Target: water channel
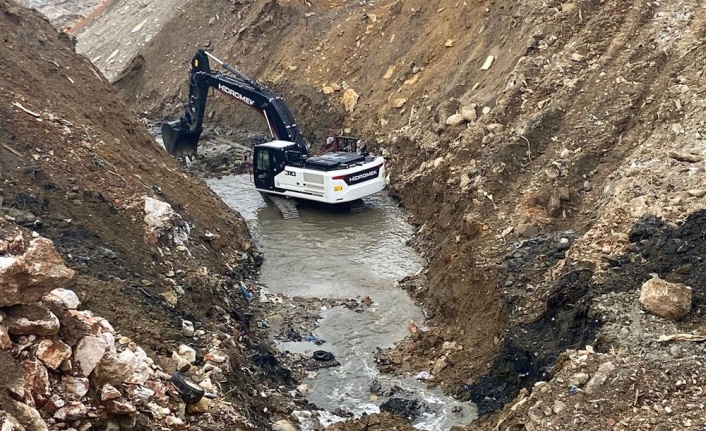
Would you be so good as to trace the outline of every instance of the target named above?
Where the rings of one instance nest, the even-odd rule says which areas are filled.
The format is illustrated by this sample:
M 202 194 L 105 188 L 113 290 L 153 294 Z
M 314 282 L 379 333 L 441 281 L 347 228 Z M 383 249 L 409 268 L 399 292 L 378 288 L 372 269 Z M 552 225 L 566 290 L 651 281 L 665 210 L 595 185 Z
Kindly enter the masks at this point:
M 356 414 L 378 412 L 384 398 L 371 397 L 370 384 L 376 378 L 385 389 L 396 385 L 413 394 L 423 406 L 413 425 L 423 430 L 444 430 L 471 422 L 476 416 L 475 405 L 461 403 L 437 391 L 427 389 L 424 383 L 412 377 L 404 378 L 380 374 L 374 364 L 375 349 L 390 347 L 408 335 L 408 321 L 423 322 L 424 316 L 405 291 L 395 286 L 394 281 L 417 272 L 423 265 L 423 260 L 412 248 L 404 245 L 413 232 L 393 200 L 383 193 L 366 198 L 365 210 L 354 212 L 344 212 L 321 208 L 300 207 L 300 218 L 284 220 L 276 207 L 255 190 L 247 174 L 208 180 L 209 186 L 232 208 L 241 213 L 248 223 L 259 248 L 265 255 L 260 280 L 270 291 L 294 297 L 339 298 L 343 299 L 371 297 L 375 304 L 362 313 L 343 308 L 322 310 L 320 325 L 313 335 L 326 341 L 325 348 L 336 356 L 342 366 L 317 371 L 316 377 L 303 382 L 309 386 L 308 400 L 330 413 L 339 408 Z M 286 351 L 305 353 L 320 348 L 309 342 L 278 342 L 279 348 Z

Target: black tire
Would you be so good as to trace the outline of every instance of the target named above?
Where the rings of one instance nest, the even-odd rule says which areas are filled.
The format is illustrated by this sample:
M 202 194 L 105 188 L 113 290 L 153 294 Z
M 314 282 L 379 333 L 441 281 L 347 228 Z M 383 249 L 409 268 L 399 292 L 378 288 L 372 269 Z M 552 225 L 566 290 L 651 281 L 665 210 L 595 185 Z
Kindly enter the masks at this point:
M 170 380 L 179 393 L 183 401 L 189 404 L 196 404 L 202 399 L 205 394 L 205 390 L 198 385 L 188 380 L 185 374 L 177 371 L 172 376 Z
M 326 361 L 324 362 L 332 361 L 336 358 L 335 357 L 332 353 L 326 351 L 320 350 L 318 350 L 313 352 L 312 357 L 314 360 L 321 361 Z

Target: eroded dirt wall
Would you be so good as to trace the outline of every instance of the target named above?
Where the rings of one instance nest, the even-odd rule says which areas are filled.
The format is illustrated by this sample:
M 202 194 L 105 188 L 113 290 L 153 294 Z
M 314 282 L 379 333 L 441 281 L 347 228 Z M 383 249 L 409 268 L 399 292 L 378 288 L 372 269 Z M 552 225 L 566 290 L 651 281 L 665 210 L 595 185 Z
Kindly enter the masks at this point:
M 265 357 L 272 368 L 277 362 L 250 327 L 251 312 L 240 289 L 252 288 L 254 272 L 261 260 L 242 218 L 229 209 L 203 182 L 185 174 L 150 135 L 147 128 L 119 98 L 116 91 L 87 58 L 77 54 L 69 37 L 53 28 L 40 14 L 4 0 L 0 2 L 0 35 L 3 41 L 3 53 L 0 59 L 0 121 L 0 205 L 2 254 L 14 255 L 8 244 L 23 243 L 22 235 L 15 239 L 18 224 L 23 227 L 24 239 L 39 235 L 51 239 L 61 258 L 76 274 L 65 287 L 78 293 L 82 308 L 108 319 L 129 343 L 141 345 L 162 371 L 174 372 L 176 365 L 173 353 L 181 343 L 193 344 L 203 364 L 207 339 L 203 335 L 213 333 L 226 354 L 229 369 L 218 383 L 226 390 L 236 386 L 244 392 L 231 400 L 241 413 L 261 403 L 249 395 L 283 383 L 278 377 L 256 367 L 254 371 L 244 371 L 237 364 L 252 363 L 249 356 Z M 16 367 L 8 361 L 26 359 L 28 344 L 19 335 L 3 333 L 3 349 L 21 347 L 10 355 L 3 354 L 0 368 L 14 374 Z M 264 413 L 251 414 L 220 423 L 265 425 L 270 420 Z M 190 335 L 185 335 L 184 319 L 192 323 Z M 51 371 L 51 378 L 56 382 L 63 370 Z M 138 412 L 145 430 L 150 419 Z M 194 329 L 203 337 L 194 340 Z M 54 412 L 43 411 L 46 419 Z M 15 258 L 3 256 L 4 263 Z

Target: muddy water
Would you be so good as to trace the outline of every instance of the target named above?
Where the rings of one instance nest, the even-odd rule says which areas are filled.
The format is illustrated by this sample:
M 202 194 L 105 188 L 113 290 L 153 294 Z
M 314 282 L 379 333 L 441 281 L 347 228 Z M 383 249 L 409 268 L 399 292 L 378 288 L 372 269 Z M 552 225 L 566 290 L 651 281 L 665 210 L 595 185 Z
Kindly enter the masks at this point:
M 384 192 L 366 199 L 366 208 L 358 212 L 343 212 L 325 208 L 300 207 L 300 218 L 285 221 L 277 209 L 254 190 L 247 174 L 208 180 L 208 184 L 229 205 L 245 217 L 265 258 L 260 280 L 271 291 L 295 297 L 340 298 L 344 299 L 370 297 L 375 304 L 361 313 L 343 308 L 323 310 L 319 328 L 312 334 L 327 341 L 322 347 L 306 342 L 279 343 L 282 350 L 304 353 L 323 348 L 335 354 L 342 366 L 318 371 L 316 377 L 305 381 L 310 390 L 307 398 L 320 408 L 331 412 L 339 408 L 359 415 L 365 412 L 378 412 L 384 398 L 371 397 L 370 384 L 376 378 L 384 390 L 396 385 L 410 392 L 421 403 L 420 416 L 413 422 L 418 429 L 441 430 L 470 422 L 476 417 L 475 406 L 458 402 L 437 392 L 426 389 L 425 384 L 411 377 L 404 379 L 379 374 L 373 361 L 376 349 L 390 347 L 408 334 L 408 321 L 423 322 L 425 318 L 404 290 L 394 287 L 394 281 L 421 270 L 424 261 L 404 242 L 413 234 L 394 202 Z

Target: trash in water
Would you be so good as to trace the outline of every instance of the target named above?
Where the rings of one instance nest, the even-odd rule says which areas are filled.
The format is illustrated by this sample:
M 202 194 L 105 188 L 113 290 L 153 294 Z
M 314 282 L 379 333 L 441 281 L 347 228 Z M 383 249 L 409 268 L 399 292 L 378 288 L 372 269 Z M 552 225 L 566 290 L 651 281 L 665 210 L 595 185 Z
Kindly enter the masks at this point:
M 332 361 L 336 358 L 335 357 L 332 353 L 321 350 L 318 350 L 313 352 L 312 356 L 314 360 L 321 361 L 326 361 L 324 362 Z
M 431 374 L 430 373 L 426 371 L 422 371 L 417 374 L 416 377 L 417 380 L 427 380 L 431 378 Z
M 377 379 L 373 379 L 370 384 L 369 389 L 372 394 L 378 394 L 378 395 L 382 394 L 383 390 L 382 386 L 379 380 Z
M 321 345 L 325 343 L 326 341 L 320 338 L 311 335 L 304 337 L 304 341 L 309 342 L 311 342 L 317 345 Z

